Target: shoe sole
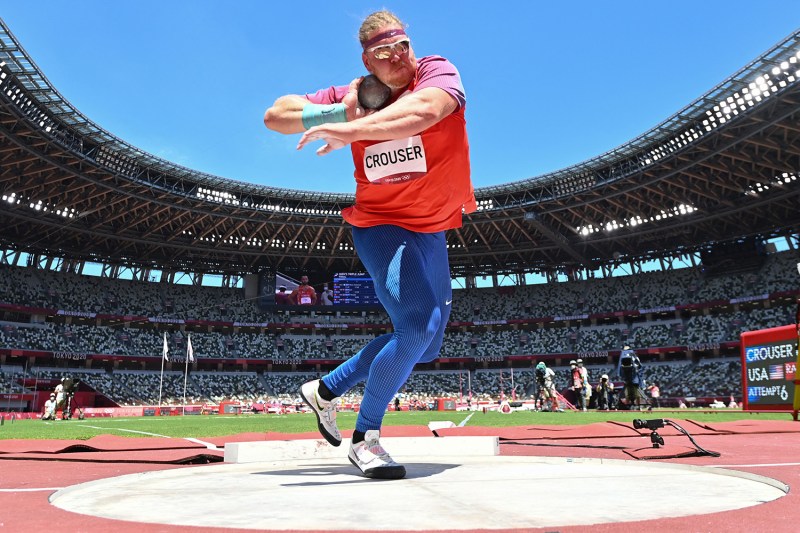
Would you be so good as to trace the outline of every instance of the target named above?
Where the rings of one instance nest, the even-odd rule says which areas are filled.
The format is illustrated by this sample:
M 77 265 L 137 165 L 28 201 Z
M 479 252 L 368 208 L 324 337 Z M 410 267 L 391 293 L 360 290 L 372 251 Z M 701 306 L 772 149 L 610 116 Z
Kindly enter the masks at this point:
M 348 458 L 351 463 L 362 472 L 365 477 L 373 479 L 401 479 L 405 477 L 406 473 L 405 467 L 401 465 L 394 466 L 378 467 L 361 471 L 361 468 L 355 460 L 348 455 Z
M 300 395 L 304 402 L 310 407 L 312 411 L 315 415 L 317 419 L 318 427 L 319 432 L 325 439 L 328 443 L 335 447 L 339 447 L 341 443 L 341 439 L 337 440 L 334 436 L 327 431 L 321 421 L 321 418 L 318 411 L 308 398 L 307 399 L 304 393 L 301 387 L 300 391 Z

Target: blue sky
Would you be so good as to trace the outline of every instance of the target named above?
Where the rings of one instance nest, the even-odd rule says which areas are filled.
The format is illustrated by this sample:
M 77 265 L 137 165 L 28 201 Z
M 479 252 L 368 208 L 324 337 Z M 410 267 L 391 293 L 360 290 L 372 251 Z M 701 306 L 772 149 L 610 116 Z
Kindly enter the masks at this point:
M 276 187 L 332 192 L 353 192 L 352 163 L 347 149 L 322 157 L 314 155 L 315 146 L 296 152 L 297 136 L 283 136 L 263 128 L 263 112 L 280 94 L 309 92 L 333 84 L 344 84 L 364 73 L 356 33 L 362 18 L 371 12 L 386 6 L 406 21 L 417 55 L 440 54 L 459 67 L 467 94 L 467 116 L 475 187 L 482 187 L 533 177 L 595 157 L 640 135 L 692 102 L 795 30 L 800 20 L 800 0 L 785 0 L 558 1 L 473 2 L 469 1 L 301 2 L 181 0 L 135 1 L 82 0 L 77 2 L 0 0 L 0 15 L 35 62 L 64 97 L 98 125 L 140 149 L 182 165 L 222 177 Z

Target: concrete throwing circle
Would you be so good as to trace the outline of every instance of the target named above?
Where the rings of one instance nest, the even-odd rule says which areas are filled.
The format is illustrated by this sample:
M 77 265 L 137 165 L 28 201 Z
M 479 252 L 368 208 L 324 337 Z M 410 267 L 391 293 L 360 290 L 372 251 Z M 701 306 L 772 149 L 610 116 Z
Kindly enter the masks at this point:
M 345 460 L 331 459 L 212 465 L 120 476 L 81 484 L 57 491 L 50 497 L 51 504 L 68 511 L 112 519 L 174 525 L 267 530 L 315 530 L 338 531 L 371 530 L 417 531 L 534 528 L 612 523 L 711 513 L 748 507 L 781 498 L 789 488 L 773 479 L 741 472 L 707 467 L 617 460 L 500 456 L 446 458 L 406 457 L 407 479 L 386 481 L 365 479 Z M 580 499 L 580 512 L 575 513 L 575 494 L 587 494 L 589 490 L 593 496 Z M 643 506 L 638 495 L 648 500 Z

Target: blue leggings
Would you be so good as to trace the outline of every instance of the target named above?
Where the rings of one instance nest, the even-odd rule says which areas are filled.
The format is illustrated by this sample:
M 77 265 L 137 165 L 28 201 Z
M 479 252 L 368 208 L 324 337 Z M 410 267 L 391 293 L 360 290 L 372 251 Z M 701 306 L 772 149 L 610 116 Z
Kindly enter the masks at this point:
M 353 239 L 359 257 L 374 281 L 376 294 L 392 321 L 394 332 L 376 337 L 356 354 L 321 379 L 336 396 L 341 396 L 358 383 L 366 379 L 365 391 L 356 424 L 356 430 L 363 432 L 380 428 L 388 404 L 407 380 L 415 364 L 429 362 L 438 357 L 451 308 L 452 291 L 446 243 L 444 232 L 429 234 L 413 232 L 393 225 L 383 225 L 367 228 L 353 227 Z

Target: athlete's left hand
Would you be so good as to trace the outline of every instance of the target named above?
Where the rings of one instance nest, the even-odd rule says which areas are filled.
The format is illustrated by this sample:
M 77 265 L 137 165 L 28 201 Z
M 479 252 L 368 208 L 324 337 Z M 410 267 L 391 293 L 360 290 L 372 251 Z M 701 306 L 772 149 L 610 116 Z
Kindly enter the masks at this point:
M 339 149 L 353 142 L 352 126 L 348 126 L 348 123 L 330 123 L 310 128 L 303 134 L 298 143 L 297 150 L 301 149 L 307 144 L 316 140 L 322 140 L 326 143 L 316 151 L 317 155 L 325 155 L 334 150 Z

